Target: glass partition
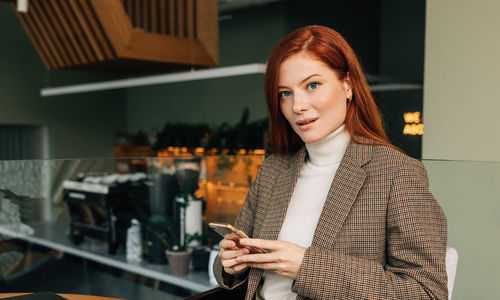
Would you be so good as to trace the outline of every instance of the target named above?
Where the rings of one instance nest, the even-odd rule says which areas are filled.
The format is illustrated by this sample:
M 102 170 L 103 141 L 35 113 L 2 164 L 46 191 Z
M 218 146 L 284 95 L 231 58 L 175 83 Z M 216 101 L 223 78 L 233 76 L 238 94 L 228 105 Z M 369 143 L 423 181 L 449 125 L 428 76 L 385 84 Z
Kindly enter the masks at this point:
M 250 155 L 137 157 L 131 158 L 0 161 L 0 238 L 5 246 L 0 249 L 0 262 L 5 291 L 24 292 L 32 289 L 19 290 L 16 279 L 32 275 L 36 266 L 47 264 L 42 262 L 65 255 L 64 260 L 80 260 L 79 266 L 89 270 L 108 268 L 104 276 L 117 272 L 131 274 L 154 281 L 157 288 L 164 285 L 174 290 L 172 295 L 183 295 L 201 292 L 216 286 L 213 278 L 209 278 L 209 263 L 212 245 L 216 245 L 221 238 L 206 226 L 210 222 L 221 222 L 232 223 L 240 210 L 250 187 L 264 158 L 263 154 Z M 177 272 L 167 258 L 165 250 L 178 251 L 187 248 L 191 258 L 187 273 Z M 131 246 L 127 245 L 133 218 L 140 224 L 140 261 L 132 261 L 128 255 Z M 68 283 L 62 292 L 71 293 L 86 293 L 120 298 L 118 294 L 109 294 L 94 287 L 94 291 L 67 290 Z M 87 280 L 86 287 L 90 289 L 93 280 Z M 148 288 L 141 284 L 136 289 Z M 120 295 L 127 299 L 131 295 Z M 89 269 L 88 264 L 95 266 Z

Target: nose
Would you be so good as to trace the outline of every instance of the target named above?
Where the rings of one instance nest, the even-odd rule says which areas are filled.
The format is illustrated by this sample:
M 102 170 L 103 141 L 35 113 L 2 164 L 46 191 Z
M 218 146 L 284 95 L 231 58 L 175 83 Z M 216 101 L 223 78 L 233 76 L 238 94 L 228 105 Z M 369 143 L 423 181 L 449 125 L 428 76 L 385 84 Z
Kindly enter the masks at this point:
M 308 110 L 309 108 L 309 106 L 305 98 L 302 96 L 296 94 L 294 98 L 293 106 L 293 110 L 296 114 L 300 114 Z

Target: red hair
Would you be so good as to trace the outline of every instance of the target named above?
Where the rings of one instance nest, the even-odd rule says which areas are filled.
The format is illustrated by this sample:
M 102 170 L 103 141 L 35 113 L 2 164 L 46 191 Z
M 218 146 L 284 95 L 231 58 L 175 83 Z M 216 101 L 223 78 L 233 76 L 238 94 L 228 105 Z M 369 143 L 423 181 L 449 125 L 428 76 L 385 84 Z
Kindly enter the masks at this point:
M 370 92 L 362 69 L 352 49 L 341 35 L 332 29 L 322 26 L 307 26 L 296 30 L 288 35 L 279 42 L 269 56 L 265 77 L 265 85 L 266 97 L 270 118 L 271 139 L 274 153 L 289 154 L 297 151 L 304 143 L 291 127 L 281 112 L 278 94 L 279 75 L 279 69 L 281 65 L 287 58 L 296 53 L 305 52 L 312 55 L 336 71 L 341 81 L 349 75 L 353 91 L 352 101 L 348 103 L 345 121 L 345 128 L 354 142 L 366 144 L 368 142 L 361 142 L 357 137 L 364 137 L 370 139 L 372 144 L 381 144 L 396 148 L 391 145 L 384 130 L 379 112 Z

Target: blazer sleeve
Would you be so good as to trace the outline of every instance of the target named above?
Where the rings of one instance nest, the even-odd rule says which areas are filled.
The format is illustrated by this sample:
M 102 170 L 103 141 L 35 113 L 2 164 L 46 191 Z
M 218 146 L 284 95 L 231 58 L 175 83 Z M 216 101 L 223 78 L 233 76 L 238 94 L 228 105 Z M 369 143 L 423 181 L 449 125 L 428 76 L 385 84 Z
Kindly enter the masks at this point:
M 307 250 L 296 280 L 292 287 L 293 291 L 308 298 L 317 299 L 447 299 L 447 278 L 445 264 L 447 229 L 446 219 L 441 208 L 428 189 L 428 182 L 426 170 L 419 161 L 412 161 L 400 169 L 393 180 L 387 206 L 386 235 L 386 265 L 360 258 L 341 254 L 311 246 Z
M 234 226 L 239 229 L 244 231 L 249 237 L 253 236 L 254 222 L 254 217 L 256 206 L 258 192 L 265 161 L 264 161 L 258 172 L 255 180 L 251 186 L 248 193 L 242 209 L 236 218 Z M 216 279 L 220 287 L 231 290 L 242 288 L 246 285 L 248 274 L 248 270 L 240 274 L 232 275 L 225 272 L 219 256 L 214 259 L 213 271 Z

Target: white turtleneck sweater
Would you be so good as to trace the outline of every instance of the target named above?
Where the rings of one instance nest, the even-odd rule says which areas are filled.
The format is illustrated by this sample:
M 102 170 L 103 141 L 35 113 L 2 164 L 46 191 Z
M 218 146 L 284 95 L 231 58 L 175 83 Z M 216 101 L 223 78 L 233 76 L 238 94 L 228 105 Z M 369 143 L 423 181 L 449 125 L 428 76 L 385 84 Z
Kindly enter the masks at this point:
M 306 248 L 311 245 L 316 227 L 334 177 L 346 150 L 350 140 L 349 136 L 342 125 L 332 133 L 319 141 L 312 143 L 306 145 L 308 155 L 308 159 L 303 166 L 300 172 L 295 188 L 293 192 L 281 230 L 277 240 L 287 241 Z M 292 292 L 291 288 L 293 280 L 291 279 L 266 270 L 263 275 L 264 282 L 261 288 L 257 293 L 257 299 L 273 300 L 274 299 L 295 299 L 297 294 Z

